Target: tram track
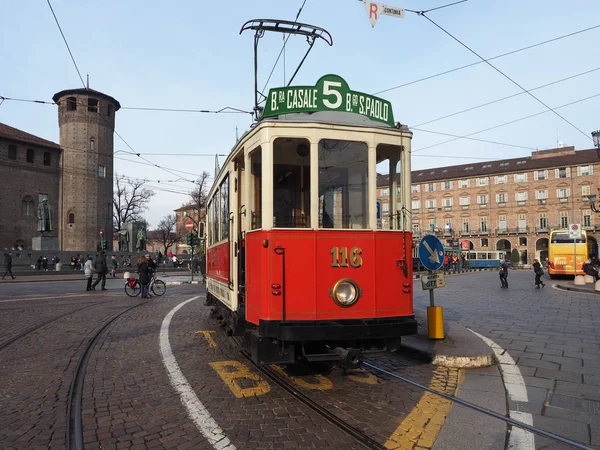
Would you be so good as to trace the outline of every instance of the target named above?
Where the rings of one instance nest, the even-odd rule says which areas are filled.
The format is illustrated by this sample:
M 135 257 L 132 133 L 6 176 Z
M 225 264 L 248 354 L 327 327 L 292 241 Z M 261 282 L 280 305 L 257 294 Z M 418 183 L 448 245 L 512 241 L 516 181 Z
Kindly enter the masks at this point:
M 241 351 L 242 355 L 246 358 L 267 378 L 298 400 L 314 412 L 347 434 L 353 437 L 358 443 L 362 444 L 365 448 L 379 450 L 385 450 L 386 447 L 352 425 L 346 421 L 340 418 L 301 392 L 289 382 L 286 378 L 281 376 L 278 372 L 267 365 L 258 366 L 253 362 L 250 354 L 245 351 Z
M 82 402 L 85 374 L 91 354 L 97 342 L 107 328 L 125 314 L 135 309 L 148 304 L 147 301 L 130 307 L 111 316 L 93 335 L 87 342 L 78 362 L 69 388 L 67 400 L 66 429 L 66 450 L 74 449 L 79 450 L 83 450 L 83 432 L 82 409 Z
M 20 340 L 33 332 L 38 331 L 61 319 L 69 316 L 86 309 L 95 306 L 99 304 L 105 304 L 105 302 L 94 302 L 83 307 L 60 315 L 39 323 L 32 326 L 12 337 L 1 343 L 0 344 L 0 351 L 1 351 L 10 345 Z

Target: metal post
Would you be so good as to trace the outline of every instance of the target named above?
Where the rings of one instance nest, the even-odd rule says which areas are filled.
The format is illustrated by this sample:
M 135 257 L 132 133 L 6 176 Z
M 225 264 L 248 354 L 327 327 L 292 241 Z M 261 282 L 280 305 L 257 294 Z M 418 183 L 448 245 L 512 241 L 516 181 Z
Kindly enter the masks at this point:
M 194 278 L 194 267 L 193 263 L 194 253 L 194 247 L 192 244 L 191 251 L 190 267 L 191 269 L 191 280 L 193 284 Z
M 574 242 L 574 264 L 573 262 L 574 268 L 574 283 L 575 281 L 575 277 L 577 276 L 576 269 L 577 260 L 576 255 L 577 255 L 576 242 L 577 241 L 576 236 L 573 236 Z
M 429 292 L 430 306 L 433 307 L 435 306 L 434 299 L 434 289 L 429 289 Z M 431 275 L 434 273 L 432 271 L 428 271 L 430 276 Z

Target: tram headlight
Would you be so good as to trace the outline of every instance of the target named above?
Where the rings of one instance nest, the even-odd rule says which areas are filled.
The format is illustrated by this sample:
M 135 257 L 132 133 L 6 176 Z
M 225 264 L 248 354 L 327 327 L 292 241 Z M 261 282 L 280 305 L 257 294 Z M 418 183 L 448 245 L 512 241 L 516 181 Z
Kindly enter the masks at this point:
M 330 293 L 331 296 L 335 303 L 343 307 L 348 307 L 356 303 L 362 292 L 362 291 L 354 281 L 350 279 L 340 279 L 334 286 Z

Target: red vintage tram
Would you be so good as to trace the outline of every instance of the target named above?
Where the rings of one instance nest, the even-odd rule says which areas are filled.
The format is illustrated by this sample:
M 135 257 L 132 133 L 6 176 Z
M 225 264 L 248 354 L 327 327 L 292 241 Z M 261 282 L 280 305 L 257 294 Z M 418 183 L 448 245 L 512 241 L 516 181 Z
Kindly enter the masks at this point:
M 411 232 L 410 211 L 404 206 L 410 203 L 410 146 L 412 134 L 407 127 L 394 122 L 390 102 L 351 90 L 342 78 L 328 74 L 311 87 L 306 86 L 271 89 L 261 118 L 236 144 L 216 178 L 207 198 L 207 302 L 215 306 L 219 317 L 230 333 L 244 336 L 245 345 L 256 363 L 292 363 L 300 359 L 312 361 L 337 361 L 347 368 L 360 366 L 365 350 L 397 349 L 401 336 L 415 333 L 417 326 L 413 313 Z M 381 189 L 382 180 L 389 191 L 390 204 L 377 203 L 377 189 Z

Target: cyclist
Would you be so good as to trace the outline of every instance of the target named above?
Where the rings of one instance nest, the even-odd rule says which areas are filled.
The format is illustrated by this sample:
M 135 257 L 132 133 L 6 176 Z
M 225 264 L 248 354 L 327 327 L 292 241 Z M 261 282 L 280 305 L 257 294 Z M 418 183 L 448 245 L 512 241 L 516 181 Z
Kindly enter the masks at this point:
M 141 298 L 151 298 L 151 295 L 149 293 L 149 287 L 153 272 L 156 267 L 155 263 L 151 259 L 149 253 L 144 256 L 140 256 L 138 260 L 138 264 L 139 282 L 141 286 Z

